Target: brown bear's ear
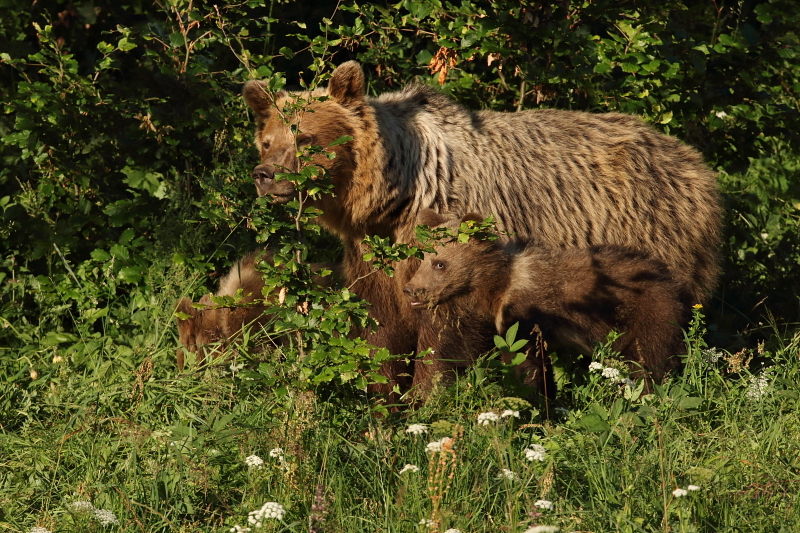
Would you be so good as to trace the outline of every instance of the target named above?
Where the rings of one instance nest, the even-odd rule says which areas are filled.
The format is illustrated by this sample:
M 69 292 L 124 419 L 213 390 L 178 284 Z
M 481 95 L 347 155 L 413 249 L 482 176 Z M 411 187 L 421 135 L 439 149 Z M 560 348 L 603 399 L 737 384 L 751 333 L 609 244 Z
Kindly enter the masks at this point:
M 210 294 L 207 294 L 202 296 L 198 302 L 198 303 L 203 304 L 207 306 L 212 306 L 215 304 L 211 301 Z M 196 313 L 199 310 L 195 310 Z
M 189 299 L 184 297 L 177 303 L 176 311 L 184 314 L 189 315 L 190 318 L 195 316 L 197 314 L 197 310 L 192 307 L 192 303 Z M 179 326 L 183 322 L 190 320 L 191 319 L 182 320 L 178 319 Z
M 353 61 L 349 61 L 342 64 L 335 69 L 328 83 L 327 93 L 335 101 L 341 105 L 346 107 L 363 99 L 364 93 L 364 75 L 363 70 L 359 63 Z
M 429 208 L 425 208 L 420 211 L 417 218 L 417 224 L 431 227 L 431 228 L 439 226 L 451 219 Z
M 484 218 L 480 214 L 472 212 L 466 214 L 461 218 L 460 223 L 467 222 L 467 221 L 482 222 Z
M 273 95 L 268 90 L 263 82 L 259 81 L 249 81 L 245 83 L 242 94 L 246 103 L 253 111 L 258 116 L 263 117 L 267 117 L 275 110 L 275 102 L 287 94 L 283 91 L 279 91 Z

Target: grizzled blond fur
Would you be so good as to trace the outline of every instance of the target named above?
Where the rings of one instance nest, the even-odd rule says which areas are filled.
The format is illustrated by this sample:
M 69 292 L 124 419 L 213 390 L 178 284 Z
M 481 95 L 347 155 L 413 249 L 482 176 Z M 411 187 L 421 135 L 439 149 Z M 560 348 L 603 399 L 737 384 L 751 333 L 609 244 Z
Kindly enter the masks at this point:
M 675 366 L 674 355 L 682 350 L 681 326 L 684 322 L 684 310 L 678 298 L 678 285 L 662 262 L 648 258 L 633 250 L 616 245 L 564 250 L 546 249 L 517 240 L 478 241 L 471 238 L 468 243 L 451 242 L 427 255 L 404 291 L 420 313 L 430 313 L 436 335 L 428 340 L 434 351 L 414 374 L 414 386 L 422 396 L 429 390 L 433 374 L 467 366 L 480 354 L 491 349 L 493 334 L 504 335 L 510 326 L 519 322 L 518 338 L 532 339 L 531 331 L 537 327 L 550 350 L 591 355 L 595 343 L 602 341 L 613 328 L 624 334 L 611 346 L 631 363 L 633 373 L 659 380 Z M 461 220 L 482 218 L 469 213 L 464 219 L 446 217 L 425 209 L 419 218 L 423 224 L 457 229 Z M 523 369 L 530 384 L 541 384 L 542 358 L 529 343 L 528 358 Z
M 271 97 L 260 82 L 247 82 L 243 96 L 257 117 L 256 143 L 262 160 L 253 173 L 258 193 L 275 195 L 277 201 L 287 201 L 292 191 L 290 182 L 270 179 L 282 168 L 297 169 L 295 141 L 283 119 L 300 126 L 297 144 L 325 145 L 345 134 L 354 140 L 333 148 L 336 159 L 318 158 L 317 163 L 329 169 L 335 192 L 314 202 L 324 212 L 319 222 L 343 240 L 345 251 L 345 283 L 353 282 L 369 272 L 361 257 L 360 241 L 366 233 L 387 236 L 398 242 L 412 242 L 416 216 L 423 207 L 458 215 L 473 211 L 494 215 L 500 228 L 549 248 L 581 248 L 608 243 L 637 249 L 666 263 L 679 283 L 685 305 L 706 300 L 717 277 L 721 209 L 715 178 L 697 151 L 675 139 L 656 132 L 636 117 L 617 114 L 595 114 L 557 110 L 532 110 L 515 113 L 471 112 L 429 87 L 416 84 L 375 98 L 364 97 L 364 72 L 356 62 L 346 62 L 334 71 L 327 88 L 311 93 L 278 93 Z M 384 326 L 370 339 L 398 354 L 414 350 L 409 332 L 416 331 L 415 318 L 402 303 L 402 288 L 418 266 L 412 261 L 402 265 L 395 279 L 378 274 L 355 286 L 356 292 L 373 304 L 373 314 Z M 307 98 L 327 95 L 299 116 L 282 117 L 278 111 L 296 96 Z

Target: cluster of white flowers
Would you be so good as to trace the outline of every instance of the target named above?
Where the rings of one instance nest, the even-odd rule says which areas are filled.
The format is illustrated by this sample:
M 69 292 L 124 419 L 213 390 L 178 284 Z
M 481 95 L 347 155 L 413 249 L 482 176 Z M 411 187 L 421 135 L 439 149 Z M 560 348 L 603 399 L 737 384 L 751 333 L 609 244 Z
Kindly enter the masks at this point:
M 523 452 L 525 456 L 528 461 L 544 461 L 546 457 L 546 450 L 542 445 L 538 444 L 530 444 Z
M 540 499 L 542 500 L 537 500 L 534 504 L 534 506 L 540 509 L 547 510 L 552 510 L 554 506 L 552 502 L 548 500 L 546 500 Z
M 73 501 L 75 502 L 68 503 L 65 507 L 71 512 L 75 514 L 86 514 L 91 513 L 95 510 L 94 505 L 87 501 Z
M 766 375 L 762 374 L 763 375 L 750 377 L 748 388 L 746 392 L 746 397 L 753 402 L 759 400 L 766 395 L 769 387 L 769 380 Z
M 426 451 L 434 453 L 441 451 L 443 446 L 448 445 L 452 442 L 452 438 L 448 437 L 444 437 L 438 441 L 431 442 L 426 445 Z
M 599 372 L 603 377 L 608 379 L 613 383 L 617 383 L 624 384 L 632 388 L 635 384 L 632 380 L 626 377 L 621 377 L 621 372 L 617 369 L 612 367 L 606 366 L 599 362 L 594 361 L 589 364 L 589 372 Z
M 701 350 L 701 357 L 705 362 L 710 363 L 715 363 L 724 357 L 724 353 L 713 348 L 709 348 Z
M 402 474 L 406 472 L 417 473 L 421 469 L 417 466 L 412 464 L 407 464 L 400 470 L 399 474 Z
M 672 495 L 676 498 L 685 497 L 688 493 L 688 491 L 696 491 L 701 490 L 699 486 L 689 484 L 686 489 L 678 488 L 672 491 Z
M 560 529 L 556 526 L 542 525 L 538 525 L 527 529 L 522 533 L 557 533 Z
M 264 462 L 259 456 L 255 455 L 251 455 L 246 457 L 244 461 L 249 468 L 258 469 L 262 468 Z
M 514 472 L 508 469 L 503 468 L 498 476 L 498 478 L 502 479 L 506 479 L 511 481 L 518 480 L 519 476 Z
M 444 533 L 463 533 L 459 530 L 454 528 L 450 528 L 450 529 L 444 531 Z
M 602 371 L 602 376 L 606 378 L 611 380 L 612 382 L 616 382 L 620 380 L 620 372 L 618 369 L 611 367 L 605 367 Z
M 483 412 L 478 415 L 477 420 L 478 425 L 488 425 L 492 422 L 496 422 L 496 421 L 500 420 L 500 416 L 493 412 Z
M 405 431 L 410 434 L 415 435 L 419 435 L 427 433 L 428 429 L 426 425 L 422 424 L 410 424 Z
M 229 529 L 230 533 L 247 533 L 251 531 L 252 531 L 251 528 L 237 525 L 234 525 L 230 530 Z
M 103 526 L 114 525 L 118 525 L 119 521 L 114 513 L 109 510 L 95 508 L 91 502 L 85 501 L 75 501 L 64 505 L 68 510 L 74 514 L 91 514 L 93 518 L 99 521 Z
M 255 526 L 256 528 L 260 528 L 264 519 L 267 518 L 275 518 L 281 521 L 285 513 L 284 507 L 278 503 L 274 502 L 266 502 L 260 509 L 250 512 L 248 516 L 248 523 Z
M 42 527 L 36 526 L 35 526 L 31 528 L 29 533 L 51 533 L 50 531 Z
M 282 460 L 284 456 L 284 451 L 282 448 L 278 447 L 271 450 L 270 449 L 269 456 L 272 458 L 277 458 L 280 460 Z
M 520 418 L 520 414 L 519 411 L 507 409 L 502 412 L 500 416 L 501 418 L 505 418 L 510 417 Z
M 100 522 L 102 526 L 114 525 L 118 525 L 119 523 L 118 519 L 112 511 L 103 509 L 94 509 L 94 518 Z
M 428 519 L 421 519 L 419 523 L 419 525 L 421 525 L 432 529 L 436 526 L 436 522 L 432 520 Z

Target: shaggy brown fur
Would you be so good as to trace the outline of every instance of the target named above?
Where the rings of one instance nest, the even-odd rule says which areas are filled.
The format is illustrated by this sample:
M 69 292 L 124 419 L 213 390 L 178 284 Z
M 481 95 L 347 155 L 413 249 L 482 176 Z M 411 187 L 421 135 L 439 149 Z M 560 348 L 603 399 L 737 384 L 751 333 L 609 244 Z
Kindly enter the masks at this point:
M 264 284 L 261 273 L 255 268 L 257 262 L 273 260 L 271 254 L 265 250 L 248 254 L 235 264 L 226 276 L 221 279 L 215 296 L 233 296 L 242 288 L 242 298 L 237 306 L 230 308 L 214 307 L 209 295 L 204 295 L 199 301 L 207 309 L 195 309 L 188 298 L 183 298 L 179 301 L 176 311 L 189 315 L 188 319 L 177 319 L 180 346 L 177 351 L 176 358 L 178 369 L 182 371 L 184 364 L 184 350 L 196 354 L 197 362 L 202 364 L 206 355 L 222 349 L 238 338 L 247 327 L 255 332 L 274 318 L 269 314 L 265 314 L 266 306 L 261 303 L 254 304 L 255 300 L 271 299 L 272 295 L 263 295 Z M 318 286 L 331 286 L 335 281 L 338 267 L 325 263 L 311 264 L 311 271 L 326 269 L 334 270 L 334 275 L 325 277 L 316 275 L 312 278 Z M 276 344 L 280 344 L 282 339 L 272 339 Z
M 704 164 L 698 152 L 675 139 L 658 133 L 635 117 L 618 114 L 594 114 L 556 110 L 533 110 L 516 113 L 470 112 L 427 86 L 415 85 L 374 98 L 364 97 L 364 75 L 359 64 L 347 61 L 334 71 L 327 88 L 310 93 L 267 93 L 262 82 L 247 82 L 243 94 L 257 121 L 255 141 L 262 161 L 252 172 L 258 193 L 286 202 L 294 193 L 291 183 L 272 179 L 281 168 L 297 169 L 296 144 L 325 145 L 345 134 L 354 140 L 332 148 L 336 155 L 332 161 L 320 156 L 315 163 L 327 168 L 335 190 L 312 203 L 323 211 L 320 223 L 343 241 L 345 282 L 372 305 L 371 311 L 382 326 L 368 340 L 397 354 L 415 351 L 417 320 L 403 300 L 402 289 L 418 267 L 416 260 L 400 264 L 393 279 L 379 273 L 368 276 L 369 265 L 362 261 L 361 239 L 368 234 L 390 237 L 396 242 L 412 242 L 417 215 L 422 208 L 460 215 L 472 211 L 494 214 L 500 228 L 547 248 L 579 248 L 607 244 L 636 248 L 666 263 L 678 281 L 686 306 L 706 299 L 714 285 L 718 269 L 717 247 L 720 239 L 720 203 L 714 175 Z M 298 96 L 307 99 L 327 95 L 326 101 L 313 101 L 306 112 L 286 117 L 279 110 Z M 384 371 L 393 379 L 405 369 L 397 365 Z M 296 142 L 286 122 L 299 126 Z
M 682 306 L 678 298 L 679 287 L 663 263 L 626 248 L 615 246 L 593 247 L 581 250 L 549 250 L 515 240 L 479 241 L 471 238 L 468 243 L 451 242 L 428 255 L 405 288 L 411 306 L 423 312 L 430 308 L 438 336 L 428 339 L 435 352 L 426 357 L 429 364 L 417 365 L 413 379 L 419 395 L 427 393 L 434 374 L 470 365 L 478 355 L 491 349 L 493 334 L 504 335 L 508 328 L 519 321 L 519 338 L 532 339 L 531 333 L 537 325 L 550 350 L 592 354 L 593 346 L 614 329 L 624 334 L 611 346 L 631 363 L 633 375 L 659 380 L 675 366 L 674 356 L 682 349 L 680 326 L 684 322 Z M 457 230 L 460 222 L 481 217 L 469 214 L 462 219 L 441 216 L 427 209 L 421 213 L 421 223 Z M 541 384 L 541 355 L 529 347 L 525 370 L 530 384 Z

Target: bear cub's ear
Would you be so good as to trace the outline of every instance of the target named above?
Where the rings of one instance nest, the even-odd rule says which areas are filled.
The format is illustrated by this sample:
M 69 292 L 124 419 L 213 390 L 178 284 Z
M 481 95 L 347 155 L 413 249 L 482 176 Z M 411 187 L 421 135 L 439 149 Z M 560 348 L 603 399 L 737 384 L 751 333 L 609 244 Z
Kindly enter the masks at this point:
M 179 301 L 175 311 L 188 315 L 190 318 L 193 317 L 197 314 L 197 310 L 192 307 L 192 303 L 190 299 L 184 297 Z M 179 319 L 178 320 L 179 323 L 183 322 L 183 320 Z
M 359 63 L 352 61 L 348 61 L 337 67 L 332 74 L 328 84 L 327 93 L 332 99 L 341 105 L 347 107 L 363 100 L 364 94 L 364 75 L 363 70 Z
M 258 117 L 267 117 L 275 110 L 275 102 L 286 96 L 286 91 L 279 91 L 273 95 L 268 90 L 264 82 L 251 80 L 245 83 L 242 94 L 246 103 Z
M 477 213 L 472 212 L 466 214 L 461 218 L 460 223 L 471 221 L 477 222 L 479 223 L 483 221 L 484 217 L 481 215 Z
M 428 226 L 432 228 L 443 225 L 453 218 L 450 216 L 442 215 L 429 208 L 425 208 L 420 211 L 417 218 L 417 224 Z

